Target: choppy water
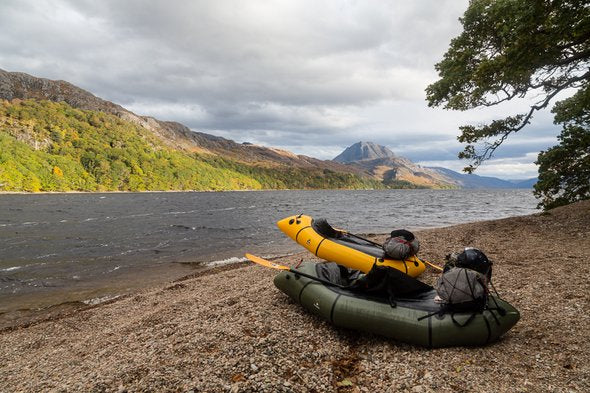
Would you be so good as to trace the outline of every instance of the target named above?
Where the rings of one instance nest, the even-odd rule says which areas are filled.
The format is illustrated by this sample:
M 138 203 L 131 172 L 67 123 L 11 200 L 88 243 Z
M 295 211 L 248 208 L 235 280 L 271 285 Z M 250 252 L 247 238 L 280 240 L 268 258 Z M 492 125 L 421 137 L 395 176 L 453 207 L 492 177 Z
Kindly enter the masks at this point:
M 535 213 L 536 202 L 530 190 L 404 190 L 348 191 L 321 190 L 315 191 L 226 192 L 220 193 L 143 193 L 0 195 L 0 311 L 43 305 L 60 300 L 81 300 L 85 297 L 120 291 L 138 285 L 151 272 L 151 280 L 168 279 L 187 270 L 183 262 L 218 262 L 238 260 L 246 252 L 273 255 L 300 250 L 298 246 L 284 236 L 276 227 L 275 222 L 281 218 L 298 213 L 327 218 L 333 225 L 358 233 L 385 233 L 394 228 L 410 228 L 431 227 Z M 121 281 L 126 285 L 115 285 Z

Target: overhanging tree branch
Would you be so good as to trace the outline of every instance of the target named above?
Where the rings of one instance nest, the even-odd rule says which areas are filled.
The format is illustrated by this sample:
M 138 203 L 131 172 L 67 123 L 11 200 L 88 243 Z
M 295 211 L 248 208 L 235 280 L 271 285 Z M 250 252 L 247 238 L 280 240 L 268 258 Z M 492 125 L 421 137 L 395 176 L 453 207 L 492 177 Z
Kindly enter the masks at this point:
M 458 157 L 471 160 L 471 164 L 464 170 L 471 172 L 486 160 L 490 159 L 509 136 L 520 131 L 530 123 L 535 113 L 548 107 L 560 92 L 571 88 L 575 94 L 558 102 L 553 109 L 556 124 L 561 123 L 570 141 L 568 146 L 590 146 L 590 8 L 587 0 L 571 0 L 563 1 L 543 0 L 532 2 L 517 0 L 470 0 L 469 6 L 460 21 L 464 31 L 451 41 L 449 48 L 440 62 L 434 66 L 441 78 L 426 88 L 428 106 L 442 106 L 446 109 L 466 111 L 473 108 L 494 106 L 516 98 L 521 98 L 535 94 L 535 100 L 526 112 L 478 126 L 461 126 L 458 140 L 466 145 Z M 590 173 L 589 152 L 577 152 L 570 162 L 578 168 L 576 174 L 559 164 L 560 155 L 571 150 L 567 149 L 556 149 L 545 155 L 539 169 L 540 186 L 537 191 L 543 198 L 542 206 L 546 207 L 580 198 L 590 198 L 587 176 L 578 176 L 577 173 Z M 588 191 L 571 193 L 570 189 Z M 566 140 L 559 139 L 560 147 Z M 547 179 L 559 179 L 556 183 Z M 579 179 L 586 179 L 582 185 Z
M 554 91 L 549 94 L 538 104 L 532 105 L 528 113 L 506 118 L 502 120 L 493 121 L 490 125 L 485 125 L 478 128 L 471 126 L 466 126 L 460 127 L 462 133 L 457 139 L 463 143 L 468 143 L 464 151 L 460 153 L 459 158 L 470 159 L 474 162 L 464 169 L 471 174 L 483 162 L 491 158 L 496 150 L 508 137 L 508 136 L 521 130 L 528 124 L 532 118 L 534 113 L 547 107 L 553 98 L 562 91 L 576 83 L 590 78 L 590 70 L 587 73 L 571 79 L 560 86 L 556 86 Z M 493 142 L 484 142 L 484 147 L 482 151 L 478 152 L 473 144 L 497 135 L 501 136 Z

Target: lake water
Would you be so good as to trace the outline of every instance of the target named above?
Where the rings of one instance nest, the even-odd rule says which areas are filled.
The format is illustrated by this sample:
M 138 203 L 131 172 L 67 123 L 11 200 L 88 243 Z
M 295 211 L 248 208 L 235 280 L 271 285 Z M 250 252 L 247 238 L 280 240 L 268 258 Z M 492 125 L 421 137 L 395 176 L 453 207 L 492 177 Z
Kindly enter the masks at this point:
M 300 213 L 327 218 L 332 225 L 347 229 L 354 233 L 386 233 L 396 228 L 412 229 L 434 227 L 534 213 L 537 202 L 529 190 L 402 190 L 348 191 L 319 190 L 309 191 L 138 193 L 46 194 L 0 194 L 0 312 L 42 307 L 65 301 L 77 301 L 126 292 L 150 283 L 163 282 L 187 273 L 199 265 L 210 265 L 238 261 L 247 251 L 268 257 L 303 250 L 278 230 L 275 224 L 281 218 Z

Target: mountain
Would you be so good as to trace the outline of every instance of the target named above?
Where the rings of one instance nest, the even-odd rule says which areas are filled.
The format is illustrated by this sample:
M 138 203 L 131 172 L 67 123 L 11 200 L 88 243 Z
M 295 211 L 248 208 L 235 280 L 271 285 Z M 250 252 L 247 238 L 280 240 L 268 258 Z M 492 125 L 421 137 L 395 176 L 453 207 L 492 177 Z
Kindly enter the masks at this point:
M 102 99 L 68 82 L 39 78 L 23 73 L 0 70 L 0 191 L 100 191 L 266 189 L 297 188 L 446 188 L 471 187 L 472 181 L 453 171 L 422 167 L 380 145 L 369 142 L 360 142 L 349 147 L 333 160 L 321 160 L 279 149 L 243 143 L 191 130 L 182 124 L 138 115 L 117 104 Z
M 533 188 L 536 183 L 538 182 L 538 178 L 536 177 L 532 178 L 523 180 L 512 180 L 509 182 L 513 183 L 514 187 L 517 188 Z
M 408 159 L 397 155 L 385 146 L 379 145 L 372 142 L 363 142 L 361 141 L 346 148 L 343 152 L 333 159 L 333 161 L 344 163 L 351 167 L 357 168 L 367 172 L 377 180 L 381 181 L 388 186 L 404 187 L 445 188 L 457 188 L 458 186 L 454 180 L 437 171 L 417 165 Z
M 77 109 L 97 111 L 108 113 L 152 131 L 168 146 L 192 152 L 207 153 L 235 159 L 241 162 L 271 165 L 287 165 L 302 168 L 318 168 L 351 173 L 351 169 L 330 161 L 324 161 L 302 155 L 296 155 L 287 151 L 250 144 L 242 144 L 220 137 L 200 132 L 194 132 L 187 127 L 177 122 L 163 121 L 147 116 L 140 116 L 118 105 L 95 96 L 88 92 L 65 81 L 55 81 L 43 78 L 38 78 L 24 73 L 14 72 L 8 72 L 0 69 L 0 98 L 5 100 L 22 99 L 48 100 L 55 102 L 64 102 Z
M 366 160 L 371 160 L 387 158 L 394 158 L 396 157 L 394 153 L 386 147 L 370 142 L 363 142 L 361 141 L 346 148 L 343 152 L 333 159 L 333 161 L 341 163 L 349 163 Z
M 476 189 L 479 188 L 519 188 L 512 182 L 493 177 L 481 176 L 473 174 L 466 174 L 457 172 L 446 168 L 438 167 L 430 167 L 430 169 L 437 171 L 452 179 L 462 188 Z
M 343 163 L 361 169 L 369 173 L 376 179 L 382 181 L 385 185 L 392 184 L 402 185 L 410 183 L 416 186 L 440 188 L 532 188 L 538 179 L 510 181 L 493 177 L 481 176 L 473 174 L 465 174 L 441 167 L 422 167 L 403 157 L 396 154 L 386 147 L 370 142 L 358 142 L 348 147 L 332 161 Z
M 239 143 L 223 138 L 191 130 L 179 123 L 163 121 L 147 116 L 140 116 L 114 103 L 102 99 L 68 82 L 38 78 L 27 74 L 0 70 L 0 190 L 13 191 L 121 190 L 232 189 L 287 188 L 377 188 L 384 186 L 359 169 L 331 161 L 324 161 L 278 149 Z

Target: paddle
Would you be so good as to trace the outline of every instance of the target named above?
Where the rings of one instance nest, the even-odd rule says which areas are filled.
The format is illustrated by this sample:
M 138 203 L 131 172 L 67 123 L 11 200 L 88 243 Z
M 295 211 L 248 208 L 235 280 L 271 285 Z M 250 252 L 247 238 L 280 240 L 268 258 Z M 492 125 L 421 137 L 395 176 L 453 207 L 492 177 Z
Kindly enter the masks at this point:
M 443 271 L 443 268 L 439 266 L 425 260 L 421 259 L 419 260 L 421 261 L 427 265 L 439 271 Z
M 281 265 L 254 255 L 247 253 L 246 252 L 245 257 L 251 261 L 262 266 L 280 270 L 288 271 L 294 274 L 298 275 L 320 282 L 324 284 L 341 288 L 346 288 L 346 287 L 329 281 L 324 279 L 307 274 L 291 268 L 287 266 Z
M 341 232 L 353 237 L 367 242 L 379 247 L 382 247 L 382 244 L 380 244 L 371 240 L 365 238 L 355 234 L 348 232 L 344 230 L 341 230 Z

